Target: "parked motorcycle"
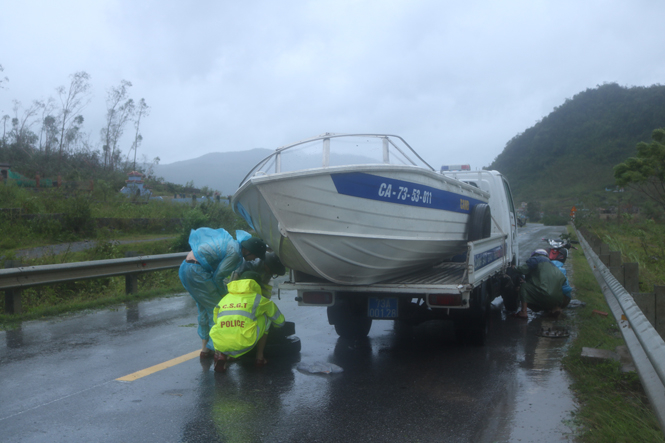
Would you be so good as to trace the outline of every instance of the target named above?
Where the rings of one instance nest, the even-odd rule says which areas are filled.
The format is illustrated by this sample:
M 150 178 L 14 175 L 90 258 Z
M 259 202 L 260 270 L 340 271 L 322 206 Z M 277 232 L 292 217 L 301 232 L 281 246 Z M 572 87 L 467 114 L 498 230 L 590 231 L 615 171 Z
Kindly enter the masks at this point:
M 557 260 L 564 264 L 568 257 L 570 249 L 578 249 L 571 245 L 570 240 L 558 239 L 553 239 L 543 238 L 542 240 L 547 242 L 551 246 L 548 250 L 548 256 L 550 260 Z

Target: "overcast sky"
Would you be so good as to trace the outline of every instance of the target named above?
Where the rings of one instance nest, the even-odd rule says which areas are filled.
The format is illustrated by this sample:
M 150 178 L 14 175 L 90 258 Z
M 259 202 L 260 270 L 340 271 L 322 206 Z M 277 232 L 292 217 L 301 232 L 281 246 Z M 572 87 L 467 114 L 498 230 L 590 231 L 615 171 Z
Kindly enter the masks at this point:
M 474 169 L 489 165 L 509 141 L 581 91 L 611 81 L 623 86 L 647 86 L 664 83 L 665 69 L 663 20 L 665 4 L 662 0 L 503 0 L 499 1 L 389 0 L 244 1 L 98 0 L 23 0 L 4 3 L 0 12 L 0 63 L 8 80 L 0 91 L 0 115 L 13 114 L 13 99 L 26 106 L 36 99 L 56 98 L 55 88 L 69 83 L 69 75 L 82 70 L 91 75 L 93 98 L 83 113 L 90 140 L 98 149 L 108 88 L 128 79 L 133 85 L 129 92 L 136 101 L 144 97 L 152 112 L 140 125 L 144 141 L 138 153 L 152 159 L 159 155 L 162 164 L 198 157 L 207 153 L 276 147 L 327 132 L 348 133 L 355 132 L 388 133 L 403 136 L 434 168 L 442 164 L 470 163 Z M 127 135 L 120 149 L 126 154 L 133 140 Z

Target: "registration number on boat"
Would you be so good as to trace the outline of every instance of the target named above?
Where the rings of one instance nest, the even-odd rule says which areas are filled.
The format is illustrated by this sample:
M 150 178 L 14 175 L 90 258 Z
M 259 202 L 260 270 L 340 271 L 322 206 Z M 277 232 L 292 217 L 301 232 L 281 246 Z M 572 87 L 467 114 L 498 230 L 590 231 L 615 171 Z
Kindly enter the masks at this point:
M 393 319 L 398 317 L 398 299 L 395 297 L 382 298 L 376 297 L 369 297 L 368 302 L 368 317 L 380 319 Z
M 391 183 L 382 183 L 379 187 L 378 194 L 381 197 L 394 198 L 398 200 L 409 200 L 416 203 L 420 202 L 427 204 L 432 204 L 432 191 L 422 191 L 419 189 L 411 189 L 411 192 L 407 186 L 396 186 L 394 191 Z

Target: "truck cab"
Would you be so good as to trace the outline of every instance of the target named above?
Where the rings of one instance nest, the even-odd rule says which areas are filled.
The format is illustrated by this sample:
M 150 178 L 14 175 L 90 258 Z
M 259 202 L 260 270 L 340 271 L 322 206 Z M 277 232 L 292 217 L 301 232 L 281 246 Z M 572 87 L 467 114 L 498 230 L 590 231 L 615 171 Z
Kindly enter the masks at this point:
M 442 174 L 477 187 L 490 194 L 489 205 L 491 210 L 492 220 L 491 233 L 507 236 L 506 247 L 506 255 L 511 258 L 511 264 L 518 265 L 519 254 L 517 236 L 517 216 L 510 186 L 506 178 L 497 171 L 484 170 L 474 171 L 468 170 L 468 164 L 458 168 L 442 167 Z

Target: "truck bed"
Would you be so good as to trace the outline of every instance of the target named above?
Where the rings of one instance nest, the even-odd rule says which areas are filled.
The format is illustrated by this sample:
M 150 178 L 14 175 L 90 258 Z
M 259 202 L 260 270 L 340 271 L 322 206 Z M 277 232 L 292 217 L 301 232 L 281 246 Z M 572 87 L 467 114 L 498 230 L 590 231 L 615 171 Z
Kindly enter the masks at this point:
M 367 292 L 384 293 L 388 292 L 413 293 L 449 293 L 453 290 L 459 290 L 458 286 L 463 281 L 467 263 L 443 263 L 436 266 L 404 276 L 369 285 L 340 285 L 322 280 L 307 282 L 298 282 L 286 281 L 279 284 L 279 289 L 340 290 L 351 292 Z
M 371 293 L 384 293 L 439 294 L 462 293 L 470 291 L 477 281 L 481 281 L 493 274 L 503 270 L 507 262 L 503 253 L 505 237 L 496 235 L 489 238 L 468 243 L 467 262 L 444 262 L 432 267 L 400 277 L 369 285 L 341 285 L 323 280 L 318 280 L 303 274 L 304 279 L 293 272 L 290 280 L 279 284 L 280 289 L 290 290 L 362 292 Z

